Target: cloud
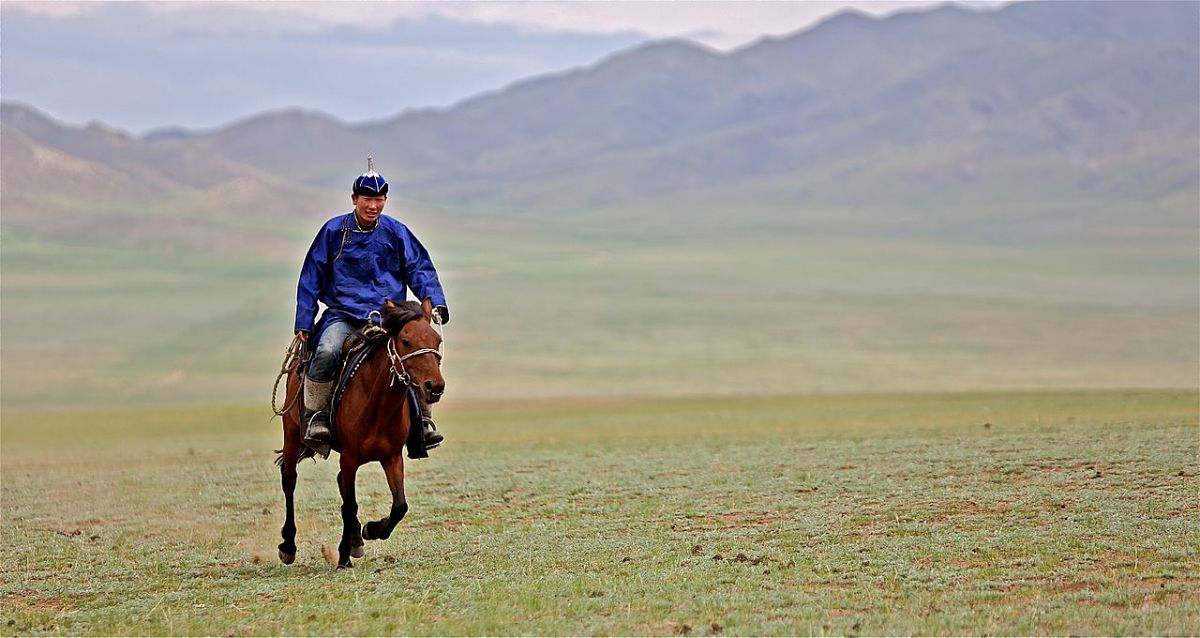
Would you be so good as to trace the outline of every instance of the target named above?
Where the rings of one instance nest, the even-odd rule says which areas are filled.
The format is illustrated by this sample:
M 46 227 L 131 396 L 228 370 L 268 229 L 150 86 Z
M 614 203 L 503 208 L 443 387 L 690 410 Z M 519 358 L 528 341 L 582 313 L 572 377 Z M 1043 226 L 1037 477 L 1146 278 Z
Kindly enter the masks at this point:
M 98 120 L 135 131 L 164 126 L 212 127 L 264 110 L 296 106 L 324 111 L 348 121 L 380 119 L 410 108 L 445 105 L 533 76 L 585 65 L 654 37 L 686 37 L 726 51 L 767 35 L 790 34 L 848 6 L 873 15 L 927 8 L 932 2 L 548 2 L 23 2 L 7 0 L 0 4 L 0 77 L 5 99 L 26 101 L 66 121 Z
M 647 36 L 631 32 L 609 34 L 557 32 L 512 25 L 469 22 L 432 13 L 368 26 L 342 26 L 297 14 L 273 13 L 239 4 L 209 3 L 162 10 L 158 4 L 123 3 L 92 5 L 61 15 L 50 15 L 3 3 L 0 65 L 5 99 L 26 101 L 66 121 L 99 120 L 135 131 L 170 125 L 209 128 L 263 110 L 297 106 L 324 111 L 350 121 L 384 118 L 413 107 L 442 106 L 535 74 L 591 63 L 610 53 L 643 41 Z
M 101 6 L 97 3 L 83 2 L 64 2 L 24 1 L 11 0 L 5 3 L 4 8 L 17 12 L 60 18 L 65 17 L 74 17 L 95 10 Z

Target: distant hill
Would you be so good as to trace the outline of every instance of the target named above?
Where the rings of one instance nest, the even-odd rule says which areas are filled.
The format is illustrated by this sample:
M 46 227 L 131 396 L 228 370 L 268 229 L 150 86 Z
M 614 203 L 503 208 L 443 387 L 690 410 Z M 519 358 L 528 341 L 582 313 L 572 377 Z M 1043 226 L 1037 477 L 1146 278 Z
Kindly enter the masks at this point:
M 278 156 L 260 152 L 272 144 L 295 145 L 297 137 L 313 145 L 310 153 L 291 156 L 289 172 L 315 185 L 340 187 L 364 146 L 369 146 L 418 198 L 497 209 L 574 209 L 617 204 L 677 193 L 759 185 L 761 197 L 795 203 L 844 200 L 848 182 L 855 184 L 855 201 L 874 191 L 878 203 L 940 197 L 945 189 L 976 190 L 988 196 L 1014 182 L 1028 185 L 1036 196 L 1110 195 L 1153 199 L 1196 187 L 1200 3 L 1040 2 L 1012 5 L 996 12 L 975 12 L 951 6 L 879 20 L 849 11 L 788 38 L 768 39 L 725 55 L 682 41 L 651 43 L 612 57 L 588 69 L 530 80 L 440 111 L 406 113 L 385 122 L 349 127 L 281 126 L 297 115 L 277 113 L 207 136 L 216 152 L 265 170 L 278 170 Z
M 990 13 L 950 7 L 877 19 L 849 11 L 787 38 L 768 38 L 726 55 L 682 40 L 650 43 L 613 56 L 590 68 L 532 79 L 442 110 L 406 112 L 384 122 L 350 125 L 324 114 L 295 110 L 261 114 L 208 133 L 166 131 L 137 139 L 95 125 L 82 130 L 58 127 L 28 108 L 5 105 L 4 128 L 19 133 L 4 161 L 19 179 L 5 179 L 5 195 L 19 201 L 37 178 L 14 161 L 30 143 L 121 173 L 111 183 L 131 180 L 133 197 L 180 188 L 210 188 L 239 177 L 264 188 L 343 189 L 367 152 L 375 154 L 387 174 L 414 200 L 479 211 L 559 212 L 623 207 L 647 201 L 739 201 L 782 208 L 815 205 L 925 206 L 937 201 L 990 202 L 1000 195 L 1015 201 L 1036 202 L 1112 198 L 1151 202 L 1193 197 L 1197 188 L 1200 93 L 1200 2 L 1038 2 L 1014 4 Z
M 312 204 L 313 188 L 228 157 L 187 136 L 170 135 L 147 140 L 95 123 L 82 127 L 69 127 L 24 104 L 6 103 L 0 107 L 0 206 L 5 230 L 33 237 L 95 245 L 136 246 L 160 251 L 165 245 L 210 248 L 221 245 L 218 230 L 222 225 L 251 226 L 292 214 Z M 252 220 L 238 220 L 252 210 Z

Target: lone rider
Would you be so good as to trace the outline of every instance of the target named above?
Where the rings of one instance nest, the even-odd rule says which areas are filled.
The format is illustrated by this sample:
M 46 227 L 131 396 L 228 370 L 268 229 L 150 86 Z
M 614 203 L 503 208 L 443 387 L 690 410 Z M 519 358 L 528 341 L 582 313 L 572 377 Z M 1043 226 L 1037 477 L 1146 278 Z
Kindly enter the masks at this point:
M 310 334 L 316 334 L 316 347 L 304 379 L 303 423 L 307 426 L 303 443 L 327 458 L 331 445 L 330 406 L 334 381 L 340 369 L 343 343 L 347 336 L 364 325 L 370 313 L 379 309 L 386 300 L 404 300 L 407 287 L 421 300 L 430 298 L 435 308 L 435 318 L 446 324 L 449 315 L 442 286 L 428 252 L 406 225 L 392 217 L 382 214 L 387 200 L 388 184 L 385 178 L 374 170 L 373 159 L 368 156 L 368 171 L 354 180 L 351 197 L 354 210 L 328 220 L 318 232 L 307 254 L 299 277 L 295 326 L 296 335 L 307 343 Z M 421 408 L 425 448 L 435 448 L 443 439 L 431 419 L 429 406 L 422 401 Z M 318 301 L 327 307 L 314 326 Z

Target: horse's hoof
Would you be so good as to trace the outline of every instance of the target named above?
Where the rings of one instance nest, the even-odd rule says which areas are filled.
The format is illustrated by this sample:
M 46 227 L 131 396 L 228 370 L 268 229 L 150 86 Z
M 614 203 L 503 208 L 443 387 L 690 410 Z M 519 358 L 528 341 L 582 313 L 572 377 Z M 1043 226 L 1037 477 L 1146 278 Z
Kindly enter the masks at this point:
M 339 570 L 344 569 L 348 569 L 353 568 L 353 564 L 351 560 L 348 559 L 343 562 L 339 562 L 337 569 Z
M 278 552 L 279 558 L 283 564 L 288 565 L 292 564 L 294 561 L 296 556 L 295 552 L 288 553 L 281 549 Z
M 352 546 L 350 550 L 350 556 L 353 558 L 362 558 L 364 555 L 364 545 L 358 545 L 356 546 Z
M 376 540 L 370 533 L 370 522 L 361 526 L 361 535 L 364 540 Z

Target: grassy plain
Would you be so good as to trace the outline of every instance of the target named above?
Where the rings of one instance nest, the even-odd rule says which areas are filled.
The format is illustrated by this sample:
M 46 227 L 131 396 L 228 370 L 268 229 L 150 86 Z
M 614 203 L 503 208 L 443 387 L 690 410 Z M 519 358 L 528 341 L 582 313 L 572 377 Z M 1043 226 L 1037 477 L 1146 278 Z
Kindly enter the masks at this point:
M 695 210 L 695 221 L 680 222 L 682 210 L 659 219 L 646 212 L 639 223 L 618 217 L 477 219 L 410 210 L 397 200 L 394 212 L 411 224 L 434 254 L 451 300 L 447 370 L 450 395 L 460 398 L 723 395 L 1057 388 L 1188 387 L 1200 376 L 1199 305 L 1194 237 L 1061 243 L 878 235 L 890 211 L 742 211 L 725 219 L 711 210 Z M 210 244 L 184 245 L 167 238 L 131 238 L 128 245 L 67 235 L 42 240 L 9 231 L 3 235 L 3 364 L 0 391 L 7 407 L 265 402 L 292 328 L 296 272 L 322 213 L 303 218 L 252 230 L 217 226 Z
M 340 534 L 333 463 L 302 464 L 298 493 L 299 557 L 291 567 L 274 558 L 283 509 L 272 452 L 279 430 L 264 408 L 137 408 L 83 411 L 6 409 L 3 415 L 3 541 L 0 545 L 0 634 L 22 634 L 907 634 L 1189 634 L 1200 624 L 1199 398 L 1195 391 L 1110 391 L 1104 392 L 842 395 L 723 399 L 673 399 L 457 403 L 439 411 L 449 441 L 431 458 L 408 466 L 410 513 L 390 541 L 370 542 L 353 570 L 334 571 L 321 554 Z M 358 480 L 362 518 L 377 518 L 389 504 L 381 471 L 367 467 Z

